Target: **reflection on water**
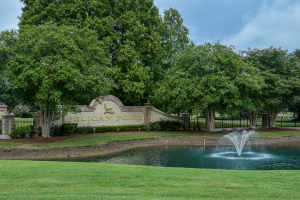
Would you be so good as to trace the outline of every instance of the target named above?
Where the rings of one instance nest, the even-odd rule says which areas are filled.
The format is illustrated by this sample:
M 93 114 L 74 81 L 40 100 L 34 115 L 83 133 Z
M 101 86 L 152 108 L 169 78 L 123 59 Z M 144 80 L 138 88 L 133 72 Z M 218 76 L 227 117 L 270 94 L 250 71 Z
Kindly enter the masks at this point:
M 226 149 L 222 152 L 216 150 L 216 148 L 210 147 L 200 147 L 190 146 L 178 147 L 170 146 L 151 148 L 138 149 L 124 154 L 103 158 L 91 158 L 84 161 L 117 164 L 142 165 L 152 166 L 173 167 L 202 168 L 219 169 L 242 170 L 300 170 L 300 145 L 289 145 L 287 146 L 270 146 L 265 148 L 263 153 L 260 148 L 254 148 L 244 149 L 242 158 L 236 156 L 237 153 L 231 149 Z

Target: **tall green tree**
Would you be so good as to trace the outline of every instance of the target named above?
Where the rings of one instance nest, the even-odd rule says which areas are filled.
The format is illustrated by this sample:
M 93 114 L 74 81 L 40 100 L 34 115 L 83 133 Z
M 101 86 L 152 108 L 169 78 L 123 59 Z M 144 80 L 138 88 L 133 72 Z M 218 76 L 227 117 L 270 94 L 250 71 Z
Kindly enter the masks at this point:
M 156 92 L 155 97 L 163 102 L 168 103 L 170 112 L 176 108 L 180 108 L 186 110 L 198 111 L 205 108 L 206 114 L 206 119 L 208 131 L 213 131 L 214 125 L 216 107 L 222 102 L 227 108 L 229 110 L 236 106 L 241 106 L 243 102 L 241 94 L 242 90 L 251 90 L 255 91 L 260 89 L 263 79 L 256 74 L 256 69 L 247 63 L 245 63 L 239 55 L 235 53 L 232 46 L 226 46 L 219 43 L 214 44 L 207 43 L 194 47 L 195 46 L 189 46 L 177 56 L 175 61 L 176 65 L 167 71 L 166 77 Z
M 174 66 L 174 56 L 183 51 L 188 45 L 193 44 L 188 37 L 189 33 L 189 31 L 187 27 L 183 25 L 183 20 L 180 14 L 176 9 L 171 8 L 168 10 L 164 11 L 163 23 L 163 27 L 160 36 L 161 34 L 161 43 L 162 49 L 164 53 L 163 67 L 166 71 L 166 69 L 170 69 L 173 64 Z
M 21 0 L 24 4 L 23 12 L 21 16 L 19 25 L 21 32 L 24 25 L 41 25 L 47 22 L 54 23 L 60 25 L 77 26 L 81 28 L 85 27 L 94 30 L 98 35 L 99 41 L 103 41 L 107 46 L 106 55 L 110 58 L 111 66 L 119 70 L 115 77 L 116 86 L 112 93 L 128 104 L 140 104 L 146 101 L 146 97 L 154 90 L 154 82 L 160 79 L 162 70 L 161 68 L 160 39 L 159 31 L 162 26 L 162 21 L 159 15 L 158 8 L 153 4 L 153 0 L 62 0 L 58 1 L 48 0 Z
M 300 100 L 299 103 L 293 105 L 289 107 L 289 110 L 294 111 L 292 112 L 297 113 L 298 119 L 299 122 L 300 120 Z M 299 65 L 300 63 L 300 49 L 296 49 L 293 53 L 294 55 L 298 57 L 299 61 Z
M 300 75 L 300 69 L 298 63 L 298 58 L 294 55 L 289 53 L 285 50 L 271 46 L 270 48 L 262 49 L 256 49 L 245 51 L 246 55 L 245 60 L 251 63 L 258 71 L 265 81 L 265 85 L 262 89 L 262 92 L 257 99 L 259 98 L 263 103 L 265 109 L 269 115 L 270 119 L 270 126 L 275 128 L 275 121 L 277 116 L 279 112 L 284 110 L 292 105 L 299 103 L 300 87 L 300 83 L 299 79 Z
M 2 77 L 3 72 L 4 68 L 8 63 L 9 59 L 12 55 L 8 50 L 9 49 L 14 45 L 17 40 L 18 31 L 11 30 L 9 31 L 5 31 L 0 33 L 0 37 L 3 39 L 0 39 L 0 102 L 1 102 L 5 103 L 8 107 L 8 111 L 11 111 L 14 107 L 20 103 L 20 101 L 16 99 L 16 91 L 11 87 L 7 87 L 8 79 L 8 77 Z
M 105 46 L 99 39 L 97 34 L 93 31 L 85 28 L 79 29 L 75 27 L 65 26 L 59 26 L 46 24 L 39 26 L 24 26 L 19 34 L 11 33 L 6 31 L 1 33 L 0 37 L 0 41 L 4 41 L 4 45 L 0 46 L 0 53 L 10 55 L 6 60 L 5 65 L 1 65 L 2 70 L 1 79 L 7 79 L 6 88 L 14 88 L 16 97 L 26 105 L 31 105 L 40 109 L 41 113 L 42 133 L 42 137 L 50 137 L 50 124 L 53 117 L 58 117 L 64 115 L 66 111 L 79 112 L 76 105 L 78 105 L 81 99 L 90 99 L 104 94 L 108 94 L 113 84 L 113 77 L 115 72 L 104 52 Z M 10 45 L 11 40 L 15 41 Z

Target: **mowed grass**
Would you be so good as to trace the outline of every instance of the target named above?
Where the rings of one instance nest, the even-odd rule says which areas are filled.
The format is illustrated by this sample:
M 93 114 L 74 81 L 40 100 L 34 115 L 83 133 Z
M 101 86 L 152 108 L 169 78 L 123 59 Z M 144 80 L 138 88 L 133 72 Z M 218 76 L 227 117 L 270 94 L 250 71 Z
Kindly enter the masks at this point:
M 112 199 L 137 199 L 141 200 L 152 199 L 300 199 L 300 171 L 242 171 L 199 169 L 183 168 L 168 168 L 147 166 L 119 165 L 92 163 L 26 161 L 0 161 L 0 184 L 1 192 L 0 199 Z
M 144 132 L 142 133 L 131 133 L 111 134 L 89 135 L 85 136 L 85 135 L 78 137 L 72 138 L 64 141 L 60 141 L 51 143 L 32 143 L 16 142 L 12 142 L 0 141 L 0 147 L 15 147 L 19 146 L 23 144 L 30 144 L 37 147 L 52 148 L 76 147 L 85 146 L 89 146 L 98 145 L 102 143 L 106 143 L 112 141 L 123 141 L 138 140 L 151 138 L 162 137 L 170 137 L 168 136 L 177 137 L 186 137 L 190 136 L 197 137 L 202 137 L 206 136 L 211 137 L 216 137 L 220 138 L 225 134 L 219 134 L 215 133 L 211 134 L 201 134 L 186 132 Z M 300 135 L 300 131 L 280 131 L 276 132 L 260 132 L 261 137 L 287 137 Z

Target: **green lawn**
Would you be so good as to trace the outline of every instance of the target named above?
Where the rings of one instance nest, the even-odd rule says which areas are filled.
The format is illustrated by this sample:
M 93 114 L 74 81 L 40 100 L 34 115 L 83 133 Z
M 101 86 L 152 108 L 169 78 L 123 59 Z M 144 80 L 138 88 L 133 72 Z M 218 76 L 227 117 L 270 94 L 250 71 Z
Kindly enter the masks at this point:
M 112 199 L 137 199 L 141 200 L 152 199 L 264 199 L 300 199 L 300 171 L 246 171 L 174 168 L 153 167 L 149 166 L 119 165 L 91 163 L 57 162 L 31 161 L 0 161 L 0 182 L 1 194 L 0 199 Z
M 32 143 L 32 145 L 37 147 L 54 148 L 71 147 L 88 146 L 97 145 L 102 143 L 106 143 L 112 141 L 125 141 L 143 139 L 159 137 L 175 136 L 195 136 L 200 137 L 205 136 L 218 137 L 222 137 L 224 134 L 201 134 L 182 132 L 147 132 L 145 133 L 133 133 L 111 134 L 107 134 L 83 136 L 70 139 L 63 141 L 56 142 L 52 143 Z M 300 135 L 300 131 L 285 131 L 287 132 L 281 131 L 283 132 L 266 132 L 260 133 L 261 137 L 274 137 L 279 136 L 286 137 Z M 16 142 L 4 142 L 0 141 L 0 147 L 14 147 L 19 146 L 26 143 Z

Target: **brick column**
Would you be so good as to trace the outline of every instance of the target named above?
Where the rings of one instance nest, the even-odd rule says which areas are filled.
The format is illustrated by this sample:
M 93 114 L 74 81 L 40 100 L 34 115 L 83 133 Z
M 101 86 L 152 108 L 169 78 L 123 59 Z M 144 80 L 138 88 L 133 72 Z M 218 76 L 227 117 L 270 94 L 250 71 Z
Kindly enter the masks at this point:
M 38 112 L 39 114 L 33 114 L 33 130 L 35 134 L 38 134 L 39 132 L 40 122 L 40 112 Z
M 151 120 L 151 114 L 150 109 L 151 105 L 149 100 L 148 103 L 144 103 L 145 109 L 146 107 L 145 116 L 145 120 L 144 124 L 148 124 Z
M 270 122 L 268 113 L 262 113 L 262 126 L 266 127 L 270 126 Z
M 190 125 L 189 116 L 189 112 L 188 114 L 186 110 L 185 113 L 180 114 L 184 117 L 184 122 L 185 124 L 184 125 L 187 131 L 189 129 Z
M 14 131 L 14 127 L 15 123 L 14 118 L 16 116 L 10 114 L 6 114 L 1 116 L 2 118 L 2 135 L 9 135 Z

